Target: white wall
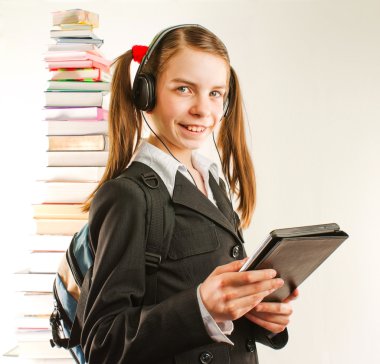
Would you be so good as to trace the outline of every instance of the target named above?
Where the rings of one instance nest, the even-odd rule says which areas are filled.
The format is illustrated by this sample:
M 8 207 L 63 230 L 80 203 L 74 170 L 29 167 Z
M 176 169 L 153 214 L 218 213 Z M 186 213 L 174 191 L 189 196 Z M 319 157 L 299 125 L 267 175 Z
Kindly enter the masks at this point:
M 301 288 L 301 296 L 295 304 L 290 330 L 289 346 L 278 352 L 260 346 L 261 363 L 316 364 L 380 363 L 380 355 L 377 346 L 380 336 L 379 304 L 380 300 L 378 260 L 380 251 L 377 224 L 380 219 L 379 207 L 380 117 L 380 75 L 379 26 L 380 2 L 375 0 L 347 1 L 290 0 L 246 1 L 189 0 L 155 1 L 66 1 L 0 0 L 1 164 L 1 266 L 3 291 L 10 296 L 12 287 L 7 282 L 24 244 L 31 217 L 30 204 L 30 189 L 34 176 L 35 165 L 39 163 L 43 154 L 39 127 L 44 91 L 48 74 L 42 59 L 48 43 L 52 11 L 79 7 L 100 13 L 100 28 L 95 32 L 106 40 L 101 50 L 111 59 L 136 44 L 148 44 L 156 32 L 170 25 L 189 22 L 200 23 L 216 33 L 227 45 L 233 65 L 240 77 L 250 126 L 251 144 L 258 182 L 258 204 L 252 225 L 245 233 L 247 252 L 252 252 L 270 229 L 336 221 L 351 237 Z M 7 302 L 10 310 L 1 312 L 1 342 L 4 347 L 12 338 L 11 303 Z

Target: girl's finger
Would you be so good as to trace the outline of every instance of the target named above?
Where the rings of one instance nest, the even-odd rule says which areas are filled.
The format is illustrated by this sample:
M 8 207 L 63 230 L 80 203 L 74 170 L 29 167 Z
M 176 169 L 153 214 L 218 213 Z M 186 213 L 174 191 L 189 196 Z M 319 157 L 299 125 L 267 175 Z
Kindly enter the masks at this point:
M 252 322 L 274 333 L 279 333 L 285 330 L 286 326 L 287 325 L 276 324 L 278 323 L 272 323 L 264 320 L 250 313 L 248 313 L 244 316 Z
M 283 303 L 271 302 L 263 302 L 258 305 L 253 309 L 257 312 L 260 312 L 272 314 L 287 315 L 291 315 L 293 311 L 291 306 L 289 303 L 281 302 Z
M 299 294 L 299 291 L 297 287 L 287 298 L 282 301 L 282 302 L 287 303 L 294 300 L 298 298 Z
M 214 276 L 224 273 L 231 272 L 238 272 L 248 258 L 248 257 L 241 260 L 233 261 L 227 264 L 226 264 L 219 266 L 216 268 L 214 270 L 210 275 L 211 276 L 209 277 Z
M 249 314 L 259 318 L 264 321 L 275 324 L 281 325 L 285 325 L 285 326 L 289 324 L 290 318 L 289 320 L 289 315 L 281 315 L 266 313 L 252 313 L 252 310 Z

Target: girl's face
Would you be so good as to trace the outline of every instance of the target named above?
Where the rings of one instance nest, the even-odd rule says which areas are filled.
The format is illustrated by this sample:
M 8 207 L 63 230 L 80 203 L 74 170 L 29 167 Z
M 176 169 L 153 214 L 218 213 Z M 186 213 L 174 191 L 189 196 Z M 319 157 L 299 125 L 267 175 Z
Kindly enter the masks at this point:
M 150 113 L 156 127 L 155 131 L 164 141 L 173 153 L 186 154 L 194 149 L 198 149 L 215 128 L 223 115 L 223 97 L 227 90 L 228 65 L 221 57 L 197 50 L 185 48 L 171 58 L 157 78 L 156 87 L 156 106 Z

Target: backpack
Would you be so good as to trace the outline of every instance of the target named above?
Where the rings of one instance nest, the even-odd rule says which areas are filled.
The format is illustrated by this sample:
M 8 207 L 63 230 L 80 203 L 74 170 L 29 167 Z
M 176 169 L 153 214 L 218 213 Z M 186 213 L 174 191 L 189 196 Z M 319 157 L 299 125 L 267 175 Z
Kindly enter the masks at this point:
M 92 274 L 92 267 L 95 255 L 89 237 L 89 227 L 87 223 L 79 232 L 75 233 L 58 269 L 53 285 L 54 309 L 50 317 L 50 323 L 52 335 L 50 342 L 52 347 L 64 348 L 69 350 L 76 362 L 80 364 L 86 364 L 84 354 L 80 345 L 80 339 L 83 314 Z M 118 178 L 126 178 L 139 185 L 145 193 L 147 203 L 148 217 L 147 223 L 149 227 L 146 245 L 146 297 L 144 297 L 144 304 L 154 304 L 156 299 L 156 286 L 157 272 L 162 259 L 166 254 L 174 226 L 174 211 L 170 204 L 171 198 L 161 178 L 148 166 L 140 162 L 133 162 Z M 68 278 L 65 284 L 61 276 L 63 271 Z

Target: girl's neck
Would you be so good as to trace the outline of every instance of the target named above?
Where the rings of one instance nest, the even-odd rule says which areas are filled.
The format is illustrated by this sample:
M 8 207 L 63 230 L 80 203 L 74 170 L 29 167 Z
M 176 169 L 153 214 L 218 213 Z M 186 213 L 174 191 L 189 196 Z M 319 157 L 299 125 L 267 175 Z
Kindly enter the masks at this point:
M 174 156 L 179 161 L 186 166 L 186 168 L 190 170 L 194 170 L 194 168 L 192 164 L 192 152 L 191 150 L 179 152 L 178 149 L 174 148 L 171 144 L 166 141 L 164 141 L 166 145 Z M 148 142 L 161 150 L 166 153 L 169 154 L 168 150 L 165 147 L 159 139 L 155 136 L 151 134 L 147 139 Z

